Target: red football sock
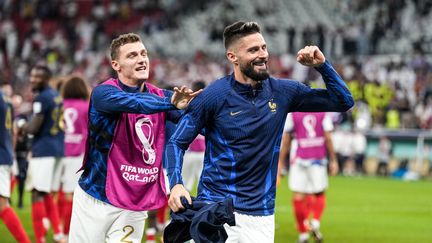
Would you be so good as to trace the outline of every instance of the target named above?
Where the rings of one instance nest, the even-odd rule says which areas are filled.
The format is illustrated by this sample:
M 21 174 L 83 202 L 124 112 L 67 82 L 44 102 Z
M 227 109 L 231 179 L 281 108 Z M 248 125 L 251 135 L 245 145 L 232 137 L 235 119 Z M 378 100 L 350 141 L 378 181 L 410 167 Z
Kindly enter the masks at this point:
M 308 219 L 310 215 L 314 212 L 315 196 L 315 195 L 308 194 L 305 199 L 306 207 L 305 215 L 305 219 Z
M 13 209 L 10 207 L 8 207 L 1 212 L 0 213 L 0 217 L 3 221 L 17 242 L 22 243 L 30 243 L 30 240 L 24 229 L 22 224 L 20 220 Z
M 57 205 L 54 202 L 54 200 L 51 194 L 48 194 L 44 196 L 44 201 L 47 213 L 53 229 L 55 235 L 56 234 L 62 233 L 62 231 L 60 227 L 60 222 Z
M 70 200 L 64 200 L 63 207 L 63 212 L 62 212 L 64 228 L 64 232 L 67 236 L 69 233 L 70 226 L 72 211 L 72 201 Z
M 44 243 L 45 241 L 45 235 L 47 231 L 43 223 L 43 219 L 46 217 L 46 211 L 45 206 L 43 201 L 40 201 L 32 203 L 32 213 L 33 227 L 37 243 Z
M 316 194 L 315 199 L 315 201 L 313 209 L 313 218 L 319 221 L 320 221 L 322 215 L 325 207 L 326 199 L 325 194 L 323 193 L 319 193 L 321 194 Z
M 299 200 L 293 199 L 293 203 L 294 211 L 296 219 L 297 228 L 300 233 L 304 233 L 307 232 L 307 229 L 304 223 L 305 218 L 306 219 L 305 215 L 306 209 L 306 205 L 305 200 Z
M 147 228 L 146 231 L 146 243 L 155 243 L 156 241 L 156 229 L 154 228 Z
M 59 217 L 61 220 L 64 219 L 64 216 L 62 215 L 64 211 L 63 208 L 65 200 L 65 195 L 61 188 L 60 188 L 59 192 L 57 194 L 57 199 L 58 211 Z M 64 225 L 64 222 L 63 223 Z
M 166 218 L 166 211 L 168 206 L 166 203 L 165 205 L 157 210 L 157 223 L 162 224 L 162 226 L 165 222 Z

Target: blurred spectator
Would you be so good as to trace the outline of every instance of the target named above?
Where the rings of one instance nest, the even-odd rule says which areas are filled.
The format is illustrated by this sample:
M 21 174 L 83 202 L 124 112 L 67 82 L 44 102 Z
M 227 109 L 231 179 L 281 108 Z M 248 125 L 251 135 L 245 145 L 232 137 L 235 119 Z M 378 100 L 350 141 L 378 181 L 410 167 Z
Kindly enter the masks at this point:
M 367 144 L 366 136 L 359 130 L 355 128 L 354 127 L 352 134 L 352 142 L 353 152 L 354 150 L 353 158 L 355 165 L 355 174 L 360 175 L 365 173 L 363 164 L 366 152 Z
M 372 124 L 372 120 L 371 115 L 369 108 L 369 107 L 366 103 L 361 100 L 360 100 L 358 101 L 357 101 L 353 110 L 354 125 L 354 129 L 357 131 L 365 131 L 371 128 Z
M 432 127 L 432 94 L 429 94 L 423 99 L 415 106 L 415 113 L 417 121 L 417 122 L 422 129 L 431 129 Z
M 151 80 L 163 84 L 184 85 L 198 77 L 208 83 L 215 78 L 231 71 L 218 52 L 221 44 L 220 36 L 221 26 L 235 18 L 251 18 L 261 22 L 270 35 L 268 41 L 272 47 L 271 72 L 283 74 L 288 78 L 309 82 L 319 79 L 314 72 L 309 72 L 295 65 L 294 51 L 301 43 L 316 44 L 329 53 L 333 62 L 337 62 L 356 100 L 363 100 L 367 106 L 359 106 L 354 117 L 355 126 L 399 128 L 430 128 L 428 105 L 422 98 L 432 84 L 432 60 L 428 54 L 432 53 L 432 29 L 428 28 L 430 5 L 427 1 L 386 0 L 351 1 L 347 0 L 329 1 L 321 11 L 315 11 L 307 6 L 309 1 L 300 1 L 295 5 L 282 0 L 274 0 L 266 4 L 245 0 L 231 1 L 100 1 L 38 1 L 17 0 L 0 2 L 0 55 L 1 75 L 10 80 L 14 89 L 22 90 L 26 85 L 30 68 L 36 64 L 46 64 L 60 75 L 78 74 L 86 78 L 92 87 L 110 76 L 110 63 L 104 47 L 116 32 L 141 31 L 147 47 L 157 50 L 158 55 L 153 58 Z M 299 14 L 313 15 L 317 18 L 302 19 L 294 29 L 289 23 Z M 274 16 L 280 16 L 282 21 L 274 21 Z M 366 109 L 371 113 L 369 122 Z
M 351 131 L 351 125 L 345 122 L 335 129 L 332 135 L 333 146 L 336 154 L 338 163 L 339 171 L 345 174 L 349 172 L 348 174 L 352 174 L 354 171 L 354 164 L 355 164 L 353 155 L 355 150 L 353 143 L 353 137 Z
M 379 139 L 378 152 L 378 162 L 377 175 L 382 176 L 387 176 L 389 172 L 388 170 L 388 166 L 392 153 L 392 145 L 390 140 L 385 136 L 381 136 Z

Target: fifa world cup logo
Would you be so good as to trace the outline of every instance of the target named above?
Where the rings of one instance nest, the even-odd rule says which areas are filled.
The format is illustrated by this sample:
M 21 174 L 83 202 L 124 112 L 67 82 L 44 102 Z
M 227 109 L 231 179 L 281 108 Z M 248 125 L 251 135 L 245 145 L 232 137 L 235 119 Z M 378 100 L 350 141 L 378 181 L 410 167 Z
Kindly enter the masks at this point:
M 78 118 L 78 111 L 74 108 L 71 107 L 64 110 L 64 117 L 65 127 L 65 131 L 67 134 L 71 134 L 75 132 L 75 123 Z
M 147 164 L 151 165 L 154 164 L 156 156 L 155 150 L 152 147 L 154 140 L 153 125 L 152 121 L 148 118 L 141 118 L 137 122 L 136 121 L 135 128 L 137 135 L 143 146 L 142 153 L 143 161 Z M 147 136 L 143 131 L 147 131 Z
M 317 121 L 315 116 L 311 115 L 307 115 L 303 118 L 303 122 L 304 128 L 305 128 L 307 133 L 307 137 L 311 138 L 312 137 L 316 137 L 316 133 L 315 129 Z

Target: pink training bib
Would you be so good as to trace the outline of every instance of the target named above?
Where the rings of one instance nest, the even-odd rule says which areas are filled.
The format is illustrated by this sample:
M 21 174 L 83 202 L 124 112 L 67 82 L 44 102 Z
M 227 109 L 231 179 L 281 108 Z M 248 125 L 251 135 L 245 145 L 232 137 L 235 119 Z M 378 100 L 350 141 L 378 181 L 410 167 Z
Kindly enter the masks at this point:
M 193 152 L 204 152 L 206 148 L 205 139 L 205 137 L 203 135 L 199 134 L 198 135 L 189 146 L 189 150 Z
M 296 157 L 299 157 L 303 159 L 320 159 L 326 157 L 326 151 L 324 134 L 324 130 L 322 124 L 326 113 L 321 112 L 313 113 L 306 113 L 294 112 L 293 114 L 292 112 L 295 131 L 295 135 L 298 142 L 298 147 L 296 153 Z
M 165 112 L 160 112 L 153 114 L 142 114 L 122 113 L 121 117 L 117 123 L 114 133 L 113 141 L 108 156 L 108 164 L 106 186 L 106 195 L 111 204 L 118 207 L 136 211 L 141 211 L 157 209 L 167 203 L 164 175 L 162 167 L 162 157 L 165 140 L 165 121 L 166 117 Z M 150 84 L 146 84 L 148 92 L 163 97 L 164 95 L 162 90 Z M 119 87 L 118 80 L 110 79 L 103 84 Z

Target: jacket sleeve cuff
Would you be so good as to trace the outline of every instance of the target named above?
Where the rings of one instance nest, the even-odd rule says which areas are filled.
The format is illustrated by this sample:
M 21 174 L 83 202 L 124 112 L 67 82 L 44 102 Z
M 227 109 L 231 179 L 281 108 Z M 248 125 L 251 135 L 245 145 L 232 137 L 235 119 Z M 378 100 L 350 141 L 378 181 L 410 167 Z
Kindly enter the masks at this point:
M 325 62 L 320 65 L 314 68 L 316 69 L 316 70 L 322 74 L 322 73 L 326 73 L 330 71 L 330 70 L 334 70 L 333 67 L 327 59 L 326 58 Z

